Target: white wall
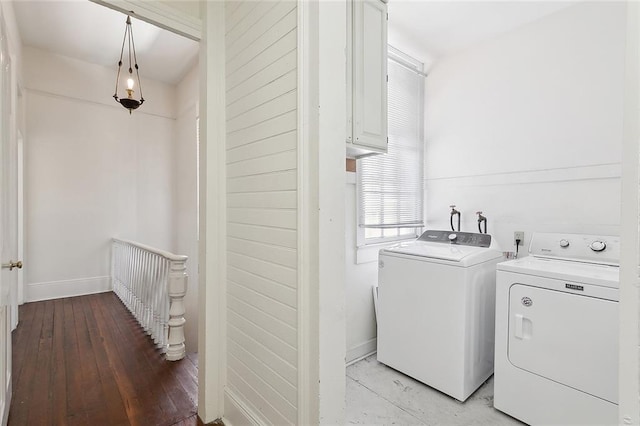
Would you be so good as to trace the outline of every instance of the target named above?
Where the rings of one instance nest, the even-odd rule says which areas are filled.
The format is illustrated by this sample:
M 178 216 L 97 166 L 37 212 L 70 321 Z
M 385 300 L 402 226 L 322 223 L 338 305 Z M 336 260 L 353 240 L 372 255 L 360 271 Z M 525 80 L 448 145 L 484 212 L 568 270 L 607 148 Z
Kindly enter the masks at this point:
M 534 231 L 618 234 L 620 219 L 620 166 L 621 162 L 625 36 L 625 3 L 596 3 L 586 2 L 568 8 L 464 52 L 444 59 L 436 64 L 426 80 L 426 215 L 429 228 L 448 228 L 449 204 L 456 204 L 463 213 L 463 231 L 477 230 L 475 211 L 482 210 L 488 218 L 489 232 L 495 236 L 504 250 L 512 250 L 513 230 L 526 231 L 525 244 Z
M 375 249 L 363 249 L 371 252 L 370 261 L 357 264 L 357 214 L 355 173 L 347 172 L 345 213 L 346 211 L 345 223 L 346 227 L 345 268 L 346 330 L 346 363 L 350 363 L 377 350 L 377 332 L 373 302 L 372 287 L 377 285 L 378 263 Z
M 345 23 L 350 2 L 327 1 L 318 3 L 315 10 L 310 6 L 306 9 L 309 16 L 300 33 L 309 39 L 308 45 L 302 46 L 302 52 L 309 55 L 299 72 L 306 76 L 302 94 L 306 101 L 303 106 L 307 115 L 301 125 L 308 133 L 303 140 L 303 153 L 309 158 L 303 171 L 302 178 L 308 181 L 301 209 L 308 212 L 309 221 L 303 224 L 301 257 L 313 265 L 308 271 L 315 286 L 311 300 L 314 308 L 302 312 L 301 318 L 317 317 L 317 346 L 318 360 L 307 363 L 309 367 L 318 366 L 317 384 L 319 424 L 334 425 L 345 424 L 346 381 L 345 370 L 346 346 L 346 301 L 344 236 L 346 232 L 345 217 L 344 171 L 345 139 L 348 121 L 344 110 L 347 103 L 347 72 L 344 49 L 347 44 L 347 27 Z M 306 393 L 313 395 L 313 386 Z M 315 378 L 310 374 L 309 381 Z
M 239 1 L 226 3 L 226 114 L 227 294 L 225 421 L 234 424 L 296 424 L 298 417 L 298 361 L 299 357 L 298 322 L 298 250 L 297 89 L 297 3 L 287 1 L 261 2 Z
M 146 103 L 131 115 L 112 99 L 114 70 L 30 48 L 24 47 L 24 82 L 26 90 L 26 149 L 25 153 L 26 239 L 25 269 L 26 273 L 26 300 L 30 301 L 103 291 L 110 289 L 110 238 L 117 237 L 131 239 L 156 247 L 173 250 L 173 175 L 174 87 L 143 79 Z
M 176 88 L 177 106 L 175 128 L 175 142 L 173 146 L 174 168 L 174 215 L 173 219 L 174 241 L 174 249 L 176 253 L 187 255 L 189 259 L 187 263 L 188 285 L 187 293 L 185 297 L 186 322 L 185 327 L 185 339 L 188 352 L 197 352 L 198 341 L 198 260 L 197 173 L 197 136 L 196 122 L 199 98 L 198 86 L 198 66 L 196 65 L 183 79 Z

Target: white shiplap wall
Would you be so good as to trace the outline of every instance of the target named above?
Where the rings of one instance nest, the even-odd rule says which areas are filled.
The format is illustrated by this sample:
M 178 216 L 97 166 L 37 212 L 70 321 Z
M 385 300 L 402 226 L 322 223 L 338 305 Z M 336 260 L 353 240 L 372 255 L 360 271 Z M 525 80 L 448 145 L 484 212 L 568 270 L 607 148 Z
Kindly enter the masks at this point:
M 289 1 L 275 2 L 235 1 L 226 3 L 226 46 L 227 222 L 227 259 L 228 275 L 227 298 L 227 396 L 253 421 L 269 424 L 295 424 L 297 417 L 297 361 L 298 357 L 297 326 L 297 150 L 297 68 L 297 17 L 296 2 Z

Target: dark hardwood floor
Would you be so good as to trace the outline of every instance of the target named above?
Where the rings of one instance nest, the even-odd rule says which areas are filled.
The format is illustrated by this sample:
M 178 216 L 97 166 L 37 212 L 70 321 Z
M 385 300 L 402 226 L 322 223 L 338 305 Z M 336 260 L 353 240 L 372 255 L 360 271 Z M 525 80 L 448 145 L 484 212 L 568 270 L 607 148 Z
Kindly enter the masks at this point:
M 24 304 L 19 310 L 20 324 L 13 333 L 13 396 L 9 416 L 9 425 L 179 425 L 183 426 L 200 425 L 197 415 L 197 355 L 189 354 L 183 361 L 167 362 L 114 293 L 109 293 Z

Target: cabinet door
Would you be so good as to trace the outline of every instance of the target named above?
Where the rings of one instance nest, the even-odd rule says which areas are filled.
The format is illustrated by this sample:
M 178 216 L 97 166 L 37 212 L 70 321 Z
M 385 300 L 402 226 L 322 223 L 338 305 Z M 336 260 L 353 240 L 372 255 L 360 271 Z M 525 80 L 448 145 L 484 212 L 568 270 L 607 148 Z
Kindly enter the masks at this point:
M 377 151 L 386 152 L 387 146 L 387 19 L 386 4 L 380 0 L 359 0 L 353 2 L 354 23 L 353 40 L 353 144 L 362 145 L 373 148 Z

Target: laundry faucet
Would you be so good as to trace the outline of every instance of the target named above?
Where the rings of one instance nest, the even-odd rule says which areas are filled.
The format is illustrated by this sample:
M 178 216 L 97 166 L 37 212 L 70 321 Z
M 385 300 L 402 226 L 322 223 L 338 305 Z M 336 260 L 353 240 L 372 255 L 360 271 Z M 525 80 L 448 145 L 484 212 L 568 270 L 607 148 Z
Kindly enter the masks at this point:
M 450 223 L 452 231 L 456 232 L 456 230 L 454 227 L 453 220 L 453 216 L 457 214 L 457 232 L 461 232 L 460 231 L 461 213 L 457 210 L 455 209 L 456 205 L 450 205 L 451 210 L 450 215 Z
M 487 218 L 481 214 L 484 212 L 480 211 L 477 211 L 476 213 L 478 216 L 478 220 L 477 218 L 478 224 L 478 229 L 479 233 L 483 233 L 486 234 L 487 232 Z M 482 229 L 481 224 L 484 223 L 484 232 Z

